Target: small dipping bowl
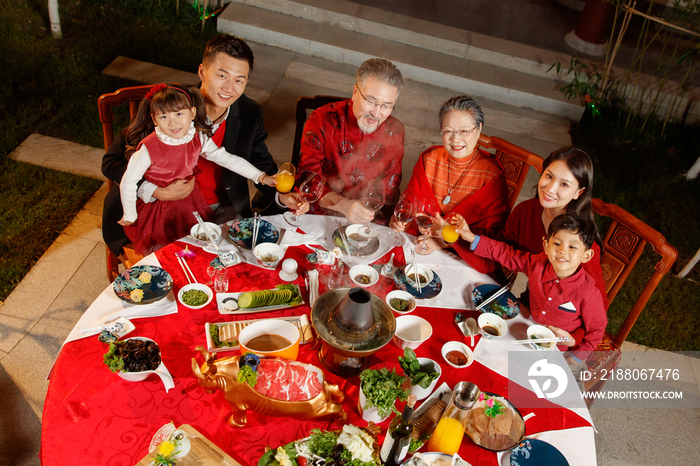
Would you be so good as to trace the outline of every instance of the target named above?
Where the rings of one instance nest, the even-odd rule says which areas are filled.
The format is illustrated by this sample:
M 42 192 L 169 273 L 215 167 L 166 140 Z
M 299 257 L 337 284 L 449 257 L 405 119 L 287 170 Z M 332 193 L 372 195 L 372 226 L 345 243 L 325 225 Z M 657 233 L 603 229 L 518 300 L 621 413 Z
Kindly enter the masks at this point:
M 451 366 L 458 369 L 465 368 L 471 365 L 474 360 L 473 353 L 469 347 L 462 342 L 454 341 L 449 341 L 442 346 L 441 352 L 443 359 Z M 450 361 L 447 356 L 451 351 L 456 351 L 461 353 L 467 358 L 467 362 L 462 365 L 458 365 Z
M 421 286 L 426 286 L 433 281 L 434 277 L 433 271 L 428 266 L 421 264 L 416 264 L 417 273 L 419 277 L 422 277 L 426 280 L 421 280 Z M 413 264 L 409 264 L 405 266 L 404 271 L 406 278 L 407 283 L 417 289 L 416 281 L 412 277 L 414 274 L 413 268 Z
M 489 313 L 485 313 L 480 315 L 477 322 L 482 338 L 490 340 L 501 338 L 508 333 L 508 327 L 505 320 L 495 314 Z
M 204 230 L 198 222 L 197 224 L 193 225 L 190 231 L 190 233 L 197 245 L 204 247 L 208 246 L 211 244 Z M 209 222 L 204 222 L 204 224 L 211 235 L 215 241 L 219 241 L 218 240 L 221 236 L 222 232 L 221 228 L 217 225 L 213 223 Z
M 421 366 L 422 367 L 431 363 L 433 364 L 435 371 L 439 374 L 437 378 L 432 381 L 428 388 L 423 388 L 418 385 L 411 385 L 410 379 L 408 383 L 411 394 L 415 395 L 417 400 L 422 400 L 428 397 L 432 393 L 440 378 L 441 374 L 441 368 L 439 364 L 435 361 L 431 359 L 427 358 L 419 357 L 418 361 Z
M 401 290 L 394 290 L 387 294 L 385 301 L 393 311 L 399 314 L 408 314 L 415 310 L 416 306 L 416 301 L 414 297 L 409 293 L 405 291 Z M 408 306 L 407 310 L 401 311 L 392 306 L 391 301 L 394 299 L 400 299 L 408 301 Z
M 186 307 L 194 310 L 201 309 L 206 306 L 212 301 L 214 294 L 211 288 L 203 284 L 195 283 L 191 283 L 180 288 L 178 295 L 178 301 Z M 184 302 L 183 297 L 184 293 L 191 290 L 199 290 L 207 294 L 208 299 L 205 303 L 197 306 L 190 305 Z
M 253 251 L 257 261 L 260 265 L 266 268 L 272 269 L 276 268 L 285 255 L 285 249 L 282 247 L 274 243 L 262 243 L 257 245 Z
M 348 273 L 352 281 L 359 286 L 364 287 L 368 287 L 373 285 L 377 283 L 379 278 L 379 274 L 373 267 L 366 265 L 359 264 L 351 267 Z M 366 282 L 360 278 L 364 276 L 370 280 Z
M 251 324 L 242 329 L 238 338 L 241 349 L 241 354 L 251 352 L 260 356 L 279 357 L 290 360 L 296 360 L 299 352 L 300 332 L 298 328 L 290 322 L 276 319 L 266 319 Z M 249 346 L 251 342 L 259 337 L 265 337 L 271 335 L 281 337 L 285 339 L 290 343 L 281 348 L 267 350 L 253 349 Z
M 528 340 L 532 339 L 532 336 L 535 336 L 539 338 L 555 338 L 556 336 L 550 329 L 544 326 L 540 325 L 530 325 L 527 330 L 527 336 Z M 556 344 L 555 342 L 536 344 L 536 340 L 532 340 L 533 342 L 529 344 L 530 347 L 538 351 L 549 351 L 555 348 Z
M 372 227 L 368 227 L 363 224 L 352 224 L 347 226 L 345 233 L 351 246 L 355 248 L 361 248 L 369 244 L 373 237 L 377 236 L 377 231 Z
M 428 321 L 418 316 L 410 315 L 404 315 L 396 318 L 396 328 L 395 333 L 392 339 L 395 344 L 401 349 L 410 348 L 414 350 L 418 348 L 421 344 L 431 337 L 432 333 L 432 327 Z

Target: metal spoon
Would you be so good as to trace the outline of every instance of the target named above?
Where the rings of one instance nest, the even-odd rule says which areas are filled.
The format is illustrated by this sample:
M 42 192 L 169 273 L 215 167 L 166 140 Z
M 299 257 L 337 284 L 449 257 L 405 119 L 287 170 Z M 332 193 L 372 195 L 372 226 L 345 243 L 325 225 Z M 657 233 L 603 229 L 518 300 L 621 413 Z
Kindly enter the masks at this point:
M 470 334 L 471 340 L 471 345 L 473 348 L 474 344 L 474 337 L 476 333 L 477 329 L 477 323 L 475 319 L 471 317 L 467 319 L 466 323 Z

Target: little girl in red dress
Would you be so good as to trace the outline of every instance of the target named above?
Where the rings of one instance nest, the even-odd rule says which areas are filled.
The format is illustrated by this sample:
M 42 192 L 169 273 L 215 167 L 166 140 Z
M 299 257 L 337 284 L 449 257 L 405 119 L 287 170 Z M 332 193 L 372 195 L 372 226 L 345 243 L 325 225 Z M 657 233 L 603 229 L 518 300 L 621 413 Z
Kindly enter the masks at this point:
M 201 156 L 256 182 L 274 186 L 275 178 L 267 175 L 242 158 L 229 153 L 215 144 L 210 137 L 211 129 L 206 123 L 206 113 L 202 96 L 199 92 L 174 85 L 159 84 L 152 89 L 141 102 L 137 116 L 129 130 L 135 132 L 156 129 L 142 140 L 129 160 L 128 166 L 120 185 L 120 193 L 125 214 L 119 223 L 124 226 L 126 234 L 135 246 L 137 252 L 147 254 L 187 235 L 196 221 L 193 212 L 198 211 L 204 220 L 210 219 L 213 212 L 196 185 L 188 197 L 175 201 L 159 201 L 146 203 L 137 197 L 138 184 L 142 178 L 160 187 L 166 186 L 178 179 L 189 179 L 196 173 L 198 160 Z

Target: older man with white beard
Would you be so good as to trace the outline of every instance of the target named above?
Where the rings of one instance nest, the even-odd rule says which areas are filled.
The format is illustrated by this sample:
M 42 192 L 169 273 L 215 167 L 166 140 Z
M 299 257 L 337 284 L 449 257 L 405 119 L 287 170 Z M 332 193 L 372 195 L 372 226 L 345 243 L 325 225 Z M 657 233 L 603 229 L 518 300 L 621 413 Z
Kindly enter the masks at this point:
M 358 70 L 351 100 L 331 103 L 314 111 L 305 125 L 298 171 L 309 170 L 321 173 L 328 179 L 326 191 L 312 211 L 319 213 L 341 214 L 354 223 L 367 223 L 373 220 L 379 223 L 388 223 L 398 198 L 404 149 L 404 125 L 390 114 L 403 87 L 402 74 L 389 60 L 374 58 L 363 63 Z M 374 179 L 383 181 L 386 198 L 385 206 L 377 214 L 364 207 L 359 199 L 364 188 Z

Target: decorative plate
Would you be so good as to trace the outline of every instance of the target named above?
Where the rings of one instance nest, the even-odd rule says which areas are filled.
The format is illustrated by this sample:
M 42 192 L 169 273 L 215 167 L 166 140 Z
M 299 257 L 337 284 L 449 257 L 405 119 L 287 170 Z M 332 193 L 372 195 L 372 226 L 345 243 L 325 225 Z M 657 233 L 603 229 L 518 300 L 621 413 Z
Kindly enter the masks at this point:
M 436 272 L 431 269 L 433 273 L 433 280 L 428 284 L 423 286 L 420 293 L 417 288 L 407 282 L 407 279 L 404 273 L 404 267 L 397 268 L 394 278 L 395 285 L 400 289 L 409 293 L 419 299 L 430 299 L 436 297 L 442 291 L 442 281 Z
M 523 431 L 521 440 L 516 446 L 522 443 L 526 433 L 525 422 L 520 411 L 506 398 L 493 392 L 481 391 L 482 394 L 499 401 L 508 409 L 512 410 L 515 417 L 519 418 L 523 423 Z M 469 428 L 464 432 L 475 444 L 486 450 L 495 451 L 505 451 L 509 449 L 501 450 L 493 450 L 479 444 L 472 439 L 470 435 Z M 472 407 L 472 409 L 485 406 L 487 401 L 479 399 Z M 549 466 L 549 463 L 539 463 L 542 464 L 546 464 Z
M 544 465 L 545 464 L 549 466 L 569 466 L 568 462 L 564 456 L 557 448 L 546 442 L 536 439 L 524 439 L 521 443 L 512 450 L 510 454 L 510 466 Z
M 234 244 L 244 249 L 251 250 L 253 241 L 252 241 L 254 221 L 253 217 L 234 221 L 228 231 L 229 237 Z M 258 231 L 256 245 L 269 242 L 276 243 L 279 239 L 280 234 L 278 229 L 268 221 L 259 218 L 258 223 Z
M 116 295 L 125 302 L 132 304 L 149 304 L 158 301 L 166 296 L 170 291 L 173 285 L 173 281 L 169 273 L 160 267 L 148 265 L 138 265 L 124 271 L 121 275 L 117 277 L 113 283 L 113 289 Z
M 378 236 L 376 236 L 371 239 L 367 245 L 357 248 L 349 244 L 350 255 L 356 257 L 361 257 L 368 256 L 375 253 L 379 249 L 380 243 Z M 343 253 L 347 252 L 341 235 L 338 229 L 335 229 L 332 234 L 333 244 L 339 247 Z M 347 225 L 343 228 L 347 231 Z
M 504 319 L 510 319 L 518 315 L 520 311 L 519 302 L 510 291 L 505 291 L 500 297 L 493 301 L 484 308 L 479 311 L 483 313 L 493 313 Z M 491 294 L 498 291 L 501 287 L 500 285 L 489 284 L 485 284 L 476 287 L 472 293 L 472 299 L 474 306 L 478 306 L 482 302 L 484 298 L 488 299 Z

